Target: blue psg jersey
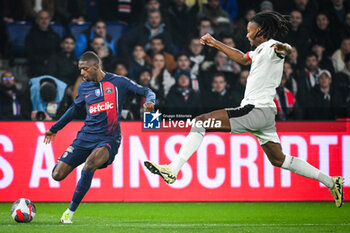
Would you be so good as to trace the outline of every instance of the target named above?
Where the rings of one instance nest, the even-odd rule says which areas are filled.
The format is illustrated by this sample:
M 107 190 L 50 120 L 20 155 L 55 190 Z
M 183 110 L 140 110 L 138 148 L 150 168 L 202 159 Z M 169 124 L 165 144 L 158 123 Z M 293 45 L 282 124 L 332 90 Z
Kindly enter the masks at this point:
M 125 77 L 116 75 L 111 73 L 107 73 L 100 82 L 83 81 L 78 88 L 78 93 L 74 101 L 74 105 L 81 107 L 86 104 L 87 115 L 85 120 L 84 125 L 77 135 L 77 138 L 85 141 L 108 140 L 114 139 L 116 140 L 121 138 L 120 129 L 120 123 L 123 100 L 128 92 L 135 93 L 146 97 L 146 102 L 155 102 L 155 94 L 148 88 L 143 87 L 137 84 Z M 71 119 L 69 119 L 75 110 L 70 110 L 73 106 L 67 111 L 51 129 L 52 132 L 56 132 L 65 126 Z

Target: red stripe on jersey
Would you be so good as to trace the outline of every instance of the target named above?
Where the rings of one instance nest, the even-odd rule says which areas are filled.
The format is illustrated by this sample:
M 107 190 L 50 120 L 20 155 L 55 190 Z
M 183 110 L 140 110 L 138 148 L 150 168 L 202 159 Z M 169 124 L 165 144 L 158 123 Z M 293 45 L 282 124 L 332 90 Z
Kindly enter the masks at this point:
M 249 55 L 249 52 L 246 53 L 246 54 L 249 60 L 252 62 L 252 60 Z
M 103 94 L 105 102 L 114 103 L 114 106 L 116 107 L 106 110 L 107 116 L 108 129 L 107 130 L 106 135 L 114 136 L 114 135 L 116 131 L 118 120 L 117 110 L 118 106 L 117 101 L 116 91 L 115 87 L 112 83 L 108 82 L 102 82 L 103 90 Z

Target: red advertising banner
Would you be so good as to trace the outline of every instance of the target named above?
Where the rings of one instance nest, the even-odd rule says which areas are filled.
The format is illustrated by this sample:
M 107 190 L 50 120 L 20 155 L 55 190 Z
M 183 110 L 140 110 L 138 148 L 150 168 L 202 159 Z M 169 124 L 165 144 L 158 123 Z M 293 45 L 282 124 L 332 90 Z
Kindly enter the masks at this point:
M 113 164 L 107 168 L 96 171 L 91 188 L 83 201 L 126 201 L 130 202 L 147 201 L 288 201 L 311 200 L 333 200 L 327 189 L 318 182 L 272 166 L 267 159 L 255 138 L 249 134 L 207 133 L 200 148 L 182 169 L 176 182 L 172 185 L 167 184 L 144 168 L 143 161 L 149 159 L 162 164 L 170 162 L 176 155 L 187 133 L 183 132 L 148 132 L 142 129 L 142 122 L 125 122 L 121 123 L 123 139 L 119 152 Z M 83 124 L 82 122 L 71 122 L 57 134 L 55 141 L 49 145 L 43 144 L 44 133 L 54 123 L 50 122 L 0 122 L 0 202 L 13 201 L 23 196 L 35 202 L 42 201 L 70 201 L 81 171 L 81 166 L 76 169 L 63 181 L 57 182 L 51 178 L 51 171 L 57 160 L 65 151 L 75 138 L 77 132 Z M 340 175 L 345 177 L 345 199 L 350 200 L 350 122 L 288 122 L 284 123 L 276 123 L 284 153 L 303 158 L 314 166 L 331 175 Z

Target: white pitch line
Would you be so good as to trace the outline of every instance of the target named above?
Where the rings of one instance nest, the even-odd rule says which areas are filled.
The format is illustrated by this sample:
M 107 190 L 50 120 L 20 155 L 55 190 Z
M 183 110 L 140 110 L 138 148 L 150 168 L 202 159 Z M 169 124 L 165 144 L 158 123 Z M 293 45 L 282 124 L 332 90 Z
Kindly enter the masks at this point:
M 133 223 L 123 223 L 101 224 L 93 224 L 95 226 L 99 226 L 103 227 L 107 226 L 118 227 L 132 227 L 136 228 L 153 227 L 158 227 L 156 228 L 163 227 L 282 227 L 305 226 L 350 226 L 350 223 L 332 224 L 323 223 L 317 224 L 310 223 L 300 224 L 295 223 L 289 224 L 222 224 L 218 223 L 218 224 L 213 223 L 205 224 L 207 223 L 200 224 L 202 223 L 182 223 L 178 224 L 174 223 L 175 224 L 169 223 L 146 223 L 142 222 L 142 223 L 137 222 Z M 57 223 L 57 225 L 53 224 L 37 224 L 33 223 L 29 225 L 36 226 L 55 226 L 59 225 L 64 226 L 68 225 Z M 85 226 L 89 226 L 92 224 L 70 224 L 68 226 L 78 227 Z M 12 225 L 8 224 L 7 227 L 18 227 L 17 223 Z

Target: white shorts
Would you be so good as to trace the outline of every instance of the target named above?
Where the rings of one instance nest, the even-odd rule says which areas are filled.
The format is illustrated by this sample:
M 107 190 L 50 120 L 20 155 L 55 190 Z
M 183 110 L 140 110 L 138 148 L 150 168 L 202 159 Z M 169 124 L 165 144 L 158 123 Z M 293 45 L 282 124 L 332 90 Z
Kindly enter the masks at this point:
M 276 132 L 275 123 L 275 112 L 273 108 L 255 108 L 254 105 L 248 105 L 250 104 L 236 108 L 225 108 L 229 116 L 230 125 L 231 129 L 231 133 L 242 133 L 249 132 L 255 136 L 258 140 L 261 145 L 266 144 L 268 142 L 280 143 L 279 137 Z

